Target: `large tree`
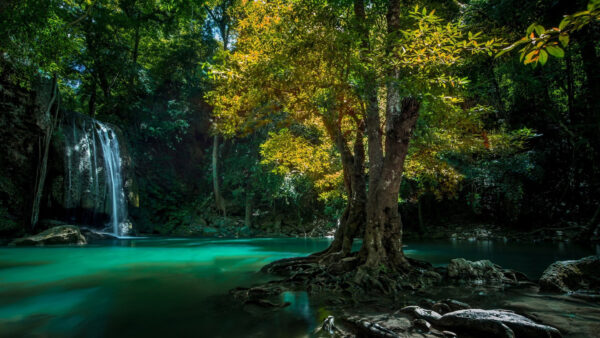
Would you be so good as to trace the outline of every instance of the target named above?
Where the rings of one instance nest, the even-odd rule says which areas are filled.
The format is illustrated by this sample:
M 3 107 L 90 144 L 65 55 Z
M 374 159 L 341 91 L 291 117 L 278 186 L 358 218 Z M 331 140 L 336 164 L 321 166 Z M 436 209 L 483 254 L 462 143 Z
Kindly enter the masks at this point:
M 276 121 L 284 125 L 303 124 L 320 131 L 321 137 L 335 146 L 342 163 L 344 183 L 348 201 L 333 242 L 329 248 L 308 258 L 287 260 L 270 265 L 272 269 L 284 270 L 307 261 L 319 262 L 325 265 L 342 265 L 345 271 L 358 269 L 357 280 L 382 270 L 405 271 L 411 267 L 402 250 L 402 223 L 398 209 L 398 195 L 408 149 L 420 112 L 437 115 L 440 121 L 462 101 L 456 97 L 466 80 L 453 75 L 452 67 L 461 61 L 462 53 L 489 50 L 493 43 L 478 44 L 476 35 L 464 36 L 459 27 L 443 21 L 427 10 L 407 6 L 400 0 L 382 2 L 348 1 L 280 1 L 246 2 L 239 8 L 238 36 L 234 51 L 227 55 L 224 65 L 212 70 L 218 85 L 208 96 L 218 117 L 221 131 L 226 134 L 248 133 L 263 125 Z M 364 238 L 361 250 L 352 254 L 353 240 L 359 237 Z

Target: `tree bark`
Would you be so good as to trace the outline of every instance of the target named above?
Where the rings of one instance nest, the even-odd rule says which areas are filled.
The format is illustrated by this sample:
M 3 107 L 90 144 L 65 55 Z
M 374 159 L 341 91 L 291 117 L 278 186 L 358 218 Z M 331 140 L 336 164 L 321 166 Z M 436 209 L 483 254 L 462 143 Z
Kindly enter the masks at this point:
M 336 146 L 341 155 L 345 189 L 348 197 L 348 203 L 340 219 L 340 223 L 334 237 L 332 244 L 325 250 L 314 255 L 322 258 L 325 262 L 347 256 L 351 253 L 352 245 L 355 238 L 359 237 L 364 230 L 365 219 L 366 195 L 365 158 L 365 153 L 363 137 L 364 135 L 364 126 L 360 125 L 357 130 L 353 149 L 353 153 L 349 148 L 348 143 L 339 126 L 329 122 L 327 126 L 330 136 L 334 139 Z
M 369 268 L 377 268 L 382 265 L 394 268 L 406 268 L 408 264 L 402 250 L 402 223 L 398 208 L 398 197 L 402 176 L 404 163 L 408 150 L 409 142 L 418 117 L 418 113 L 420 105 L 418 100 L 409 97 L 401 100 L 398 91 L 394 90 L 392 95 L 388 95 L 388 99 L 400 103 L 396 105 L 388 105 L 386 133 L 386 152 L 382 167 L 381 175 L 376 186 L 370 187 L 369 198 L 367 204 L 367 222 L 361 255 L 366 257 L 364 265 Z
M 217 133 L 213 138 L 212 164 L 212 168 L 213 188 L 215 197 L 215 201 L 217 209 L 223 213 L 223 216 L 226 216 L 226 207 L 225 202 L 221 194 L 220 190 L 218 165 L 219 151 L 219 137 Z
M 40 205 L 47 172 L 47 165 L 50 145 L 52 137 L 58 118 L 59 107 L 56 108 L 56 112 L 54 118 L 52 118 L 52 108 L 58 96 L 58 87 L 56 77 L 54 77 L 52 84 L 52 95 L 45 114 L 49 117 L 49 123 L 46 130 L 44 138 L 44 151 L 42 156 L 40 159 L 38 174 L 35 187 L 31 218 L 31 228 L 34 229 L 38 222 Z
M 394 269 L 407 267 L 408 263 L 404 256 L 402 249 L 402 224 L 398 208 L 398 197 L 403 171 L 404 161 L 408 151 L 409 142 L 418 117 L 420 104 L 417 99 L 409 97 L 401 99 L 399 88 L 400 73 L 398 69 L 391 68 L 388 72 L 386 112 L 385 145 L 385 154 L 383 158 L 370 159 L 370 167 L 382 168 L 377 172 L 370 172 L 366 227 L 360 255 L 365 260 L 364 265 L 367 269 L 377 269 L 384 266 Z M 395 40 L 400 30 L 400 0 L 390 0 L 386 17 L 388 29 L 388 50 L 392 50 L 395 44 Z M 384 154 L 381 143 L 376 140 L 372 144 L 370 139 L 369 148 L 379 148 Z M 367 130 L 379 130 L 380 126 L 372 122 L 367 124 Z

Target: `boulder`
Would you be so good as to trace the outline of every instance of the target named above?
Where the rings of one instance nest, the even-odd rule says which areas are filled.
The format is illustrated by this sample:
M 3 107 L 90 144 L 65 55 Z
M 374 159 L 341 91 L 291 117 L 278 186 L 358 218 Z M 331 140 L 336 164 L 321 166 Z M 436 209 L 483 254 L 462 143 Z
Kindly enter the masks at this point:
M 15 239 L 8 245 L 15 246 L 33 246 L 38 245 L 67 244 L 71 244 L 82 245 L 87 244 L 85 237 L 83 236 L 78 227 L 71 225 L 63 225 L 54 227 L 32 236 Z
M 451 299 L 447 299 L 442 302 L 447 305 L 448 305 L 451 311 L 455 311 L 469 309 L 471 308 L 469 304 L 455 300 Z
M 447 277 L 452 281 L 463 284 L 474 284 L 476 285 L 491 284 L 518 283 L 512 271 L 506 270 L 488 260 L 470 261 L 463 258 L 457 258 L 451 260 L 447 267 Z
M 99 232 L 95 230 L 87 228 L 81 228 L 80 230 L 82 234 L 86 239 L 87 242 L 99 240 L 111 240 L 118 239 L 118 237 L 112 234 L 101 232 Z
M 544 271 L 539 281 L 541 291 L 556 292 L 572 292 L 580 290 L 600 290 L 600 256 L 589 256 L 579 260 L 559 261 L 553 263 Z
M 437 321 L 437 325 L 458 332 L 467 332 L 471 334 L 476 333 L 489 337 L 518 337 L 522 338 L 547 337 L 561 337 L 561 333 L 556 328 L 549 326 L 536 323 L 526 317 L 504 310 L 493 310 L 470 309 L 456 311 L 446 314 Z
M 434 311 L 424 309 L 418 306 L 406 306 L 400 310 L 401 312 L 410 314 L 415 317 L 419 319 L 423 319 L 431 323 L 436 323 L 442 316 L 438 313 Z

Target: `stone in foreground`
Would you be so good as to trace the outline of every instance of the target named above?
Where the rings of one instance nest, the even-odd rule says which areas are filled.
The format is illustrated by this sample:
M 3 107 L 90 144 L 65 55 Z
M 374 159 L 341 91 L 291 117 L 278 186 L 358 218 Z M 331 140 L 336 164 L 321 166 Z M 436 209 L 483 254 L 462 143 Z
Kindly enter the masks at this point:
M 81 233 L 78 227 L 71 225 L 63 225 L 51 228 L 32 236 L 15 239 L 8 245 L 13 246 L 32 246 L 55 245 L 64 245 L 69 244 L 82 245 L 87 244 L 85 237 Z
M 467 310 L 460 310 L 446 314 L 438 320 L 437 325 L 458 332 L 478 333 L 489 338 L 496 337 L 516 337 L 523 338 L 550 337 L 554 338 L 561 337 L 561 334 L 556 328 L 549 326 L 536 323 L 526 317 L 504 310 L 491 310 L 469 309 Z
M 581 290 L 600 290 L 600 256 L 590 256 L 578 260 L 558 261 L 550 265 L 543 273 L 539 281 L 541 291 L 556 292 L 561 292 L 566 293 Z

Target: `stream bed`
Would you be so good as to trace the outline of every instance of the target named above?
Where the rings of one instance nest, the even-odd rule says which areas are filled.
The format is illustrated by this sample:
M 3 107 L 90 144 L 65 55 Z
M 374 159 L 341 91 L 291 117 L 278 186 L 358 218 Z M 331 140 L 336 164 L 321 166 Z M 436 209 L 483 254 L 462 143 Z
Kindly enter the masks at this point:
M 278 259 L 308 254 L 327 248 L 330 239 L 292 239 L 288 238 L 226 239 L 137 238 L 124 240 L 104 241 L 81 247 L 63 246 L 20 248 L 0 247 L 0 337 L 165 337 L 300 337 L 307 336 L 328 313 L 327 309 L 311 302 L 305 292 L 286 293 L 282 296 L 292 304 L 263 318 L 258 318 L 243 311 L 235 305 L 227 294 L 229 289 L 267 281 L 271 277 L 257 272 L 263 265 Z M 537 279 L 548 265 L 557 260 L 576 259 L 600 252 L 600 247 L 585 247 L 561 243 L 511 243 L 484 241 L 462 241 L 416 242 L 406 242 L 405 252 L 408 256 L 428 261 L 435 265 L 447 264 L 451 258 L 462 257 L 470 260 L 489 259 L 502 266 L 524 272 L 532 279 Z M 513 295 L 516 302 L 524 295 Z

